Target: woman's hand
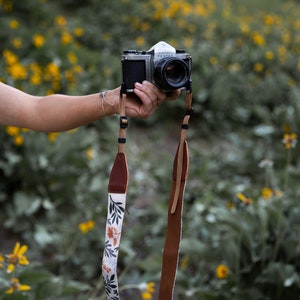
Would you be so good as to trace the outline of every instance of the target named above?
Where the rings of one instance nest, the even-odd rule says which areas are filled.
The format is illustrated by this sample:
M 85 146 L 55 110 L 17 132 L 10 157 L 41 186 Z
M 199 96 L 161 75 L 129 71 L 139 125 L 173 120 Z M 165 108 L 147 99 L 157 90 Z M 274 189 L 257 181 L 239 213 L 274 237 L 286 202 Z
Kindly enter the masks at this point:
M 134 94 L 130 94 L 126 95 L 126 101 L 125 105 L 126 111 L 126 115 L 130 117 L 148 118 L 153 114 L 160 104 L 161 104 L 165 101 L 174 100 L 180 95 L 181 91 L 180 89 L 170 92 L 166 93 L 153 84 L 147 81 L 143 81 L 142 83 L 135 83 Z

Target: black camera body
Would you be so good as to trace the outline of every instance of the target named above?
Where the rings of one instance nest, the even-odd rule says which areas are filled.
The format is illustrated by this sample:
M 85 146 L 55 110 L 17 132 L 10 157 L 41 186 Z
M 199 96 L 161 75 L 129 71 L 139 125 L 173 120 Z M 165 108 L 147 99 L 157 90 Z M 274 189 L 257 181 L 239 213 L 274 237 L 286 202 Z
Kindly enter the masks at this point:
M 151 82 L 161 89 L 167 92 L 178 89 L 186 89 L 190 86 L 191 79 L 192 59 L 190 55 L 183 50 L 177 50 L 165 42 L 161 41 L 152 47 L 147 51 L 125 50 L 121 58 L 122 68 L 122 93 L 129 93 L 133 92 L 135 82 L 141 82 L 145 80 Z

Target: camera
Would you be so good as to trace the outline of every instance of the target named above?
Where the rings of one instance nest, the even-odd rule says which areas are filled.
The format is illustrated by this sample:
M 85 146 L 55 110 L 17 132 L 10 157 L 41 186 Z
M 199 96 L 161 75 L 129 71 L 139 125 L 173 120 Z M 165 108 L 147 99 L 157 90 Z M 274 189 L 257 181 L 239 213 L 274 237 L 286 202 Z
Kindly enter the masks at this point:
M 177 50 L 166 42 L 160 41 L 147 51 L 127 50 L 123 51 L 121 58 L 122 68 L 122 93 L 128 93 L 133 92 L 135 82 L 141 82 L 145 80 L 151 82 L 161 89 L 167 92 L 172 90 L 188 88 L 191 82 L 191 78 L 192 59 L 190 55 L 183 50 Z

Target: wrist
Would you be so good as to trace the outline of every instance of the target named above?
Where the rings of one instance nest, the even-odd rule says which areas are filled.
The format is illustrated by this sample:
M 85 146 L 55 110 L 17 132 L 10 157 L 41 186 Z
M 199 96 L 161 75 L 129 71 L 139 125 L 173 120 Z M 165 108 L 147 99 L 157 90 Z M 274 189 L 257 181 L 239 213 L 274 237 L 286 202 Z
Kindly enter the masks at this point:
M 99 93 L 99 95 L 101 107 L 102 110 L 105 115 L 109 115 L 118 114 L 119 112 L 119 94 L 114 90 L 107 90 L 109 91 L 104 91 Z

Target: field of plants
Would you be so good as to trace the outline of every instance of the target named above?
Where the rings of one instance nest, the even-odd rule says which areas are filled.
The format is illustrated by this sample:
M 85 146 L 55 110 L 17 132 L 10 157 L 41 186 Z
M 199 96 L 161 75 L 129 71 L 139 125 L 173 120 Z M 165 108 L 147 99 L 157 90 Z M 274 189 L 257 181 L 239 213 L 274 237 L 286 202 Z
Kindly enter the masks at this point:
M 146 50 L 159 41 L 163 40 L 190 53 L 193 59 L 193 113 L 188 134 L 190 152 L 190 169 L 185 195 L 181 249 L 174 300 L 300 300 L 300 159 L 297 138 L 300 122 L 300 2 L 295 0 L 151 0 L 132 1 L 64 0 L 0 0 L 0 80 L 32 94 L 41 95 L 56 93 L 83 95 L 118 87 L 121 82 L 120 56 L 124 49 Z M 9 126 L 0 126 L 0 300 L 105 300 L 101 270 L 107 202 L 108 177 L 117 149 L 118 117 L 111 116 L 80 128 L 61 133 L 42 133 Z M 184 92 L 175 102 L 163 104 L 152 117 L 146 120 L 130 120 L 126 149 L 130 174 L 127 207 L 119 257 L 120 290 L 122 299 L 157 299 L 166 226 L 173 159 L 178 143 L 180 126 L 184 111 Z

